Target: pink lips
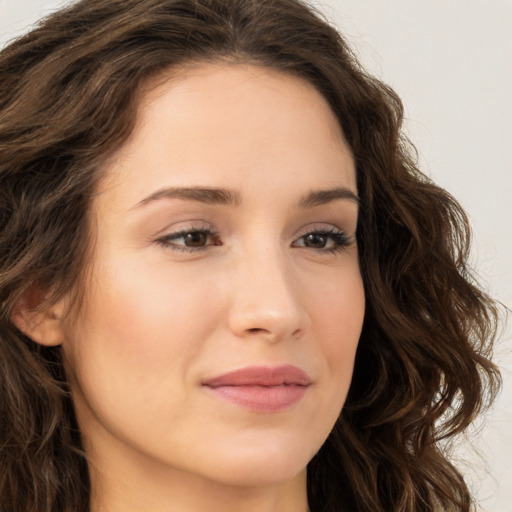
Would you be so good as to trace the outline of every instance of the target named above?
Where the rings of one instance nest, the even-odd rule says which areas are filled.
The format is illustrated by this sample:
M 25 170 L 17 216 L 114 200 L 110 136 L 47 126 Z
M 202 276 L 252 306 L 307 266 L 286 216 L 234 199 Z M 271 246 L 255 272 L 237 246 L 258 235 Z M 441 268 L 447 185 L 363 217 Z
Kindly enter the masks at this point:
M 277 412 L 285 409 L 300 401 L 303 397 L 312 381 L 306 373 L 295 366 L 287 365 L 278 367 L 248 367 L 221 375 L 203 382 L 203 386 L 210 392 L 218 397 L 255 411 L 262 412 Z

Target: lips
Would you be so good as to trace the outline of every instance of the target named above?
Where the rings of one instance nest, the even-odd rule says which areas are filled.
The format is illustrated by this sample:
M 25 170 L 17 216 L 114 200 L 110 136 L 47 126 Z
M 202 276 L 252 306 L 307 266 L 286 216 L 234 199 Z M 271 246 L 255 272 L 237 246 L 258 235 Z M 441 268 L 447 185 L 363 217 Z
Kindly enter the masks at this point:
M 297 403 L 303 398 L 312 382 L 311 378 L 302 370 L 294 366 L 285 365 L 277 367 L 249 367 L 241 369 L 208 379 L 202 383 L 204 388 L 212 394 L 221 399 L 257 412 L 277 412 L 288 408 Z

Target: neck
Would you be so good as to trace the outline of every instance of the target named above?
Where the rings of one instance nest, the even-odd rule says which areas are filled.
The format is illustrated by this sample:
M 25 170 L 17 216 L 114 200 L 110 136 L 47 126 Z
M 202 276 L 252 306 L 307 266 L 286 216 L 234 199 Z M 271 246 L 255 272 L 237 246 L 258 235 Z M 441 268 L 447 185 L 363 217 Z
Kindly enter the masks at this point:
M 245 485 L 238 482 L 234 484 L 222 480 L 222 474 L 214 480 L 150 460 L 140 453 L 109 453 L 112 443 L 108 443 L 103 450 L 88 449 L 92 493 L 90 512 L 178 512 L 241 512 L 308 512 L 306 469 L 288 480 L 268 483 L 249 482 Z M 269 460 L 269 470 L 272 466 L 272 460 Z
M 291 480 L 270 485 L 256 486 L 235 486 L 210 480 L 173 470 L 158 474 L 135 471 L 125 467 L 121 473 L 117 472 L 108 476 L 97 471 L 91 471 L 92 495 L 91 512 L 145 512 L 149 509 L 153 512 L 220 512 L 297 512 L 307 512 L 306 469 Z

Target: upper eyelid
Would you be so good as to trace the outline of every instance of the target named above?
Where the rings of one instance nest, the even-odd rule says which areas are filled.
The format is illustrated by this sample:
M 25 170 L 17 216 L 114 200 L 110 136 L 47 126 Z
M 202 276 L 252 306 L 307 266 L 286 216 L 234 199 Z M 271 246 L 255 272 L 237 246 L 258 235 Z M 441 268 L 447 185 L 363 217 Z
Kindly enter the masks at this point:
M 335 227 L 324 229 L 312 229 L 305 232 L 299 236 L 294 239 L 295 241 L 305 237 L 313 233 L 324 235 L 340 236 L 344 238 L 351 243 L 355 240 L 355 233 L 353 236 L 346 230 L 341 228 Z
M 210 224 L 206 225 L 192 225 L 178 228 L 171 231 L 167 228 L 156 234 L 154 238 L 171 236 L 195 232 L 207 232 L 210 234 L 218 234 L 219 232 Z M 313 223 L 313 225 L 309 225 L 297 231 L 296 237 L 299 238 L 313 232 L 329 233 L 340 232 L 348 235 L 348 230 L 339 226 L 329 223 Z M 302 231 L 302 234 L 297 234 Z
M 327 234 L 342 234 L 349 238 L 355 238 L 355 232 L 352 237 L 352 230 L 348 229 L 332 223 L 315 223 L 312 225 L 307 226 L 302 230 L 298 231 L 299 235 L 296 236 L 296 238 L 300 238 L 314 232 L 322 233 Z
M 175 223 L 179 226 L 177 227 L 171 227 L 174 225 L 169 225 L 162 229 L 157 232 L 151 236 L 152 239 L 156 239 L 177 233 L 189 232 L 194 231 L 205 231 L 210 230 L 215 231 L 212 225 L 206 222 L 197 220 L 198 221 L 188 221 Z

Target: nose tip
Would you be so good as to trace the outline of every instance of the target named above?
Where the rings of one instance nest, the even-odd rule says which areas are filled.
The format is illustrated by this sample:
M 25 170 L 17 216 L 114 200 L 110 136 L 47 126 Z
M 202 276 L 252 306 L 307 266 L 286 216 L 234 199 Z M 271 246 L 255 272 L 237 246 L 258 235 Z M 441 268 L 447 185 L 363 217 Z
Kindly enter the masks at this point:
M 239 337 L 250 338 L 260 338 L 272 343 L 274 343 L 286 338 L 298 338 L 305 332 L 306 322 L 301 318 L 306 315 L 302 315 L 297 311 L 290 310 L 276 311 L 270 311 L 254 304 L 243 309 L 239 305 L 236 309 L 230 316 L 230 328 L 233 333 Z
M 305 307 L 301 300 L 297 284 L 289 275 L 289 268 L 273 264 L 272 269 L 259 267 L 257 271 L 246 269 L 247 273 L 240 273 L 237 280 L 239 287 L 235 284 L 233 288 L 234 293 L 229 316 L 229 325 L 232 332 L 238 337 L 251 338 L 260 338 L 270 342 L 275 342 L 288 338 L 298 338 L 306 331 L 309 324 L 309 318 Z

